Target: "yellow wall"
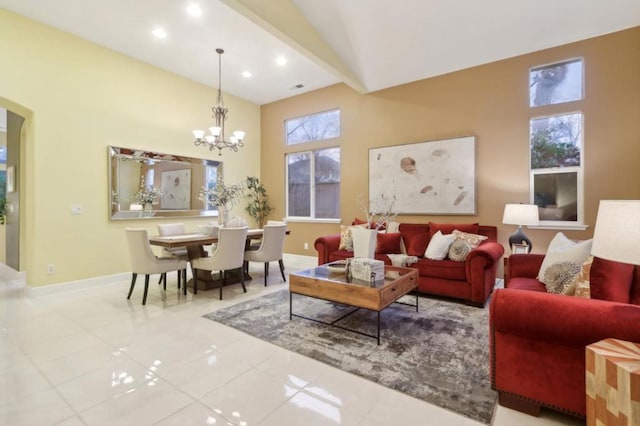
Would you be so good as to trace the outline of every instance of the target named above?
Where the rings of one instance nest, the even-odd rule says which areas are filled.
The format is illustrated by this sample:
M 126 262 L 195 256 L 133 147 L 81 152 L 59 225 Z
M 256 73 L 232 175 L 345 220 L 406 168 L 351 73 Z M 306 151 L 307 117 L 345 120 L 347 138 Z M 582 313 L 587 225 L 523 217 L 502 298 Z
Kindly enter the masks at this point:
M 630 30 L 501 61 L 364 95 L 359 94 L 344 85 L 338 85 L 262 106 L 263 166 L 263 181 L 277 209 L 273 216 L 281 217 L 285 215 L 284 153 L 319 147 L 341 146 L 341 217 L 344 224 L 364 215 L 354 200 L 359 194 L 368 195 L 368 152 L 369 148 L 476 135 L 477 216 L 400 216 L 399 221 L 416 222 L 478 223 L 498 226 L 499 239 L 504 245 L 515 227 L 501 224 L 504 204 L 529 201 L 529 118 L 534 115 L 528 105 L 528 73 L 530 67 L 583 56 L 585 68 L 585 100 L 569 105 L 569 110 L 580 110 L 584 112 L 585 206 L 585 221 L 589 228 L 584 231 L 562 231 L 571 238 L 584 239 L 592 237 L 599 199 L 640 199 L 640 35 L 640 26 Z M 342 110 L 342 136 L 336 140 L 288 147 L 284 145 L 283 120 L 336 107 Z M 286 252 L 314 255 L 313 242 L 317 236 L 340 231 L 337 224 L 290 223 L 292 232 L 286 242 Z M 544 252 L 550 240 L 558 230 L 527 230 L 536 252 Z M 565 105 L 536 108 L 535 117 L 567 111 Z M 302 249 L 305 242 L 309 243 L 309 250 Z
M 24 198 L 21 205 L 22 213 L 21 270 L 26 271 L 28 285 L 39 286 L 125 272 L 130 269 L 124 234 L 124 227 L 146 227 L 154 234 L 156 224 L 167 220 L 129 221 L 109 222 L 107 145 L 112 145 L 219 160 L 217 153 L 193 146 L 191 130 L 211 123 L 210 110 L 216 98 L 215 89 L 180 77 L 67 34 L 0 9 L 0 51 L 3 55 L 0 70 L 0 104 L 16 104 L 33 113 L 25 123 L 22 171 L 19 170 Z M 229 128 L 241 128 L 247 132 L 247 142 L 240 152 L 223 154 L 225 181 L 230 183 L 243 180 L 248 174 L 260 176 L 260 107 L 226 94 L 225 101 L 230 111 Z M 204 219 L 184 219 L 189 230 L 209 221 Z M 84 206 L 84 215 L 71 215 L 72 203 Z M 47 264 L 56 264 L 56 275 L 46 275 Z

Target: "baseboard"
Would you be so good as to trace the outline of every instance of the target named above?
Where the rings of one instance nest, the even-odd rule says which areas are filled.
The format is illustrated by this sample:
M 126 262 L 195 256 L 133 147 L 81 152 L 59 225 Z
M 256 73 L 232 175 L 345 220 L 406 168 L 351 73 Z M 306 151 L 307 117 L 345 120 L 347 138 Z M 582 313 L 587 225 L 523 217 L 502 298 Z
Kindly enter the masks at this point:
M 106 276 L 94 277 L 75 281 L 67 282 L 44 286 L 35 287 L 27 286 L 25 288 L 25 292 L 28 297 L 36 298 L 55 294 L 86 289 L 101 286 L 113 284 L 124 281 L 128 281 L 131 277 L 131 273 L 121 273 Z

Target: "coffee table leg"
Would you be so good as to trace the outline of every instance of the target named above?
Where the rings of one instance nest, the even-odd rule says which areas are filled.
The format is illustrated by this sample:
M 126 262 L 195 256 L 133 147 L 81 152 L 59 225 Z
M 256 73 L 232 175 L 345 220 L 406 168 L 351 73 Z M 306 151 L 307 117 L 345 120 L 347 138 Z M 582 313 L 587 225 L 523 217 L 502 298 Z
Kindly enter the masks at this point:
M 290 320 L 292 320 L 292 294 L 290 291 Z
M 377 344 L 380 345 L 380 311 L 378 311 L 377 314 Z
M 418 312 L 418 294 L 416 290 L 416 312 Z

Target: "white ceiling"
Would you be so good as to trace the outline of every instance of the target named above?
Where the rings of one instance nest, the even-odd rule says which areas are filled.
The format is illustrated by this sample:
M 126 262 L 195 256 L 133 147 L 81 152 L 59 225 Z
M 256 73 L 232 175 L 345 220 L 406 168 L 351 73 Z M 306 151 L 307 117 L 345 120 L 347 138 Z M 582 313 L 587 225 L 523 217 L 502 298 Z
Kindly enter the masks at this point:
M 640 25 L 640 0 L 420 0 L 146 0 L 0 0 L 0 7 L 36 20 L 185 77 L 214 87 L 218 86 L 218 62 L 215 47 L 226 49 L 222 59 L 222 87 L 224 91 L 261 105 L 340 82 L 345 83 L 364 93 L 381 89 Z M 200 18 L 189 17 L 185 10 L 190 3 L 197 3 L 204 12 Z M 156 40 L 150 33 L 159 24 L 169 34 L 165 40 Z M 274 61 L 278 54 L 288 58 L 287 66 L 277 66 Z M 249 80 L 239 75 L 246 70 L 254 75 Z M 298 84 L 304 84 L 303 89 L 291 89 Z

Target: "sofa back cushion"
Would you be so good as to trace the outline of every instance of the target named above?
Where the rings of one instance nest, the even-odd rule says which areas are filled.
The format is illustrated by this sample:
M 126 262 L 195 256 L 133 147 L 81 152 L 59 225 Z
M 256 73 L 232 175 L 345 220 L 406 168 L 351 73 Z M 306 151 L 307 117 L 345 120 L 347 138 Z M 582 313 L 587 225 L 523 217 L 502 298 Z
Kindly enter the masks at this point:
M 402 252 L 401 248 L 401 244 L 402 234 L 398 232 L 396 233 L 385 233 L 377 233 L 377 244 L 375 252 L 377 254 L 399 254 Z
M 406 249 L 408 255 L 413 256 L 423 256 L 430 240 L 429 225 L 424 223 L 420 224 L 408 223 L 401 223 L 399 226 L 399 230 L 402 236 Z
M 594 257 L 590 272 L 590 294 L 592 299 L 598 299 L 626 303 L 630 303 L 631 298 L 630 293 L 635 273 L 635 269 L 634 265 L 616 262 Z
M 463 232 L 474 234 L 478 234 L 479 223 L 465 224 L 442 224 L 431 222 L 429 222 L 429 229 L 431 236 L 435 235 L 439 231 L 444 235 L 452 233 L 456 229 Z
M 640 265 L 636 265 L 634 268 L 633 280 L 631 285 L 630 298 L 630 303 L 640 305 Z

